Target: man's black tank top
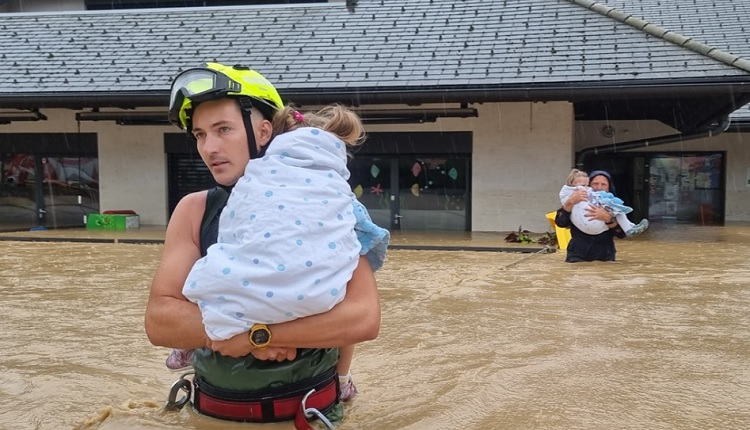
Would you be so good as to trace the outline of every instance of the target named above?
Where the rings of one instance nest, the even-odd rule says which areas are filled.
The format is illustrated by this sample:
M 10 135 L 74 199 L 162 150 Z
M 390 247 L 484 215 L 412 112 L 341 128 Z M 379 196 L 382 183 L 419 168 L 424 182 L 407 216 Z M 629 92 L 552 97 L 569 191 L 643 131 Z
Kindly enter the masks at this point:
M 208 191 L 204 215 L 201 223 L 200 238 L 200 246 L 201 256 L 206 257 L 208 248 L 212 245 L 216 243 L 218 238 L 219 222 L 220 215 L 228 199 L 231 190 L 220 186 L 216 186 Z

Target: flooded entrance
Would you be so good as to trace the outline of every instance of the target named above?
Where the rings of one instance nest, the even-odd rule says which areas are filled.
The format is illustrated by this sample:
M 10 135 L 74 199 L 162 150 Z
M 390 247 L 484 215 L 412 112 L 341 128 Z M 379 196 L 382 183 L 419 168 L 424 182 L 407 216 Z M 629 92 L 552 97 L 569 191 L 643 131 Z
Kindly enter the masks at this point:
M 750 227 L 655 227 L 635 240 L 618 240 L 618 262 L 565 264 L 564 253 L 546 254 L 394 250 L 378 276 L 384 318 L 379 339 L 358 346 L 352 373 L 361 393 L 346 406 L 347 418 L 339 429 L 658 429 L 750 429 L 750 287 Z M 99 429 L 292 429 L 291 424 L 253 425 L 228 423 L 195 415 L 192 411 L 167 412 L 162 409 L 170 385 L 178 377 L 163 366 L 168 350 L 149 345 L 142 324 L 150 280 L 162 249 L 161 245 L 0 242 L 0 289 L 4 311 L 0 342 L 0 429 L 94 428 Z

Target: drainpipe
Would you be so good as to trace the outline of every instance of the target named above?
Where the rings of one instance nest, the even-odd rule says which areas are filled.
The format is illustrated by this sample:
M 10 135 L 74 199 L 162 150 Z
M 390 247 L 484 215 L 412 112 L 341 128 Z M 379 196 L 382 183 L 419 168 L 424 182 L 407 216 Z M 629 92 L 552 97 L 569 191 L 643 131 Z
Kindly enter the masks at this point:
M 691 140 L 706 137 L 712 137 L 720 134 L 728 129 L 730 122 L 729 118 L 725 117 L 717 123 L 707 129 L 700 130 L 688 133 L 681 133 L 653 138 L 644 139 L 621 143 L 611 144 L 584 149 L 579 153 L 576 164 L 576 168 L 583 169 L 585 159 L 592 154 L 602 154 L 635 149 L 666 144 L 681 141 Z

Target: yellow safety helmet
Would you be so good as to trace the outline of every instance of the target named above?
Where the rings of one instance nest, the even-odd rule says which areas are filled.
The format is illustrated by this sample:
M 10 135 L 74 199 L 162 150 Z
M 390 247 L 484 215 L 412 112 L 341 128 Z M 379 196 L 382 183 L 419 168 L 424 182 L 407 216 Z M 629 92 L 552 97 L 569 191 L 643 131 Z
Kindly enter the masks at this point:
M 189 131 L 192 127 L 192 110 L 199 102 L 227 97 L 238 98 L 243 109 L 248 110 L 251 106 L 259 109 L 267 119 L 271 119 L 276 111 L 283 108 L 283 103 L 275 87 L 264 77 L 256 71 L 240 65 L 228 66 L 218 63 L 209 62 L 200 67 L 189 69 L 181 73 L 174 79 L 171 89 L 169 108 L 169 121 L 181 128 Z

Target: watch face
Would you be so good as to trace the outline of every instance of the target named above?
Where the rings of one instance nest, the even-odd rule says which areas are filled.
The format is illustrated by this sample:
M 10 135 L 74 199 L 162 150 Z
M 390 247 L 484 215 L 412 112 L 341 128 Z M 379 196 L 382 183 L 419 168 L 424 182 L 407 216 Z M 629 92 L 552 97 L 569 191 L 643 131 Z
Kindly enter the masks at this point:
M 253 342 L 257 345 L 262 345 L 268 342 L 269 340 L 269 333 L 267 329 L 262 329 L 262 328 L 254 331 L 252 335 Z

